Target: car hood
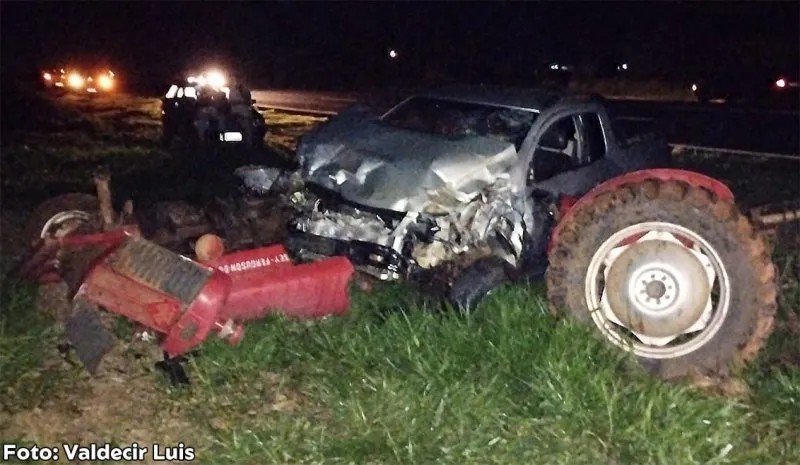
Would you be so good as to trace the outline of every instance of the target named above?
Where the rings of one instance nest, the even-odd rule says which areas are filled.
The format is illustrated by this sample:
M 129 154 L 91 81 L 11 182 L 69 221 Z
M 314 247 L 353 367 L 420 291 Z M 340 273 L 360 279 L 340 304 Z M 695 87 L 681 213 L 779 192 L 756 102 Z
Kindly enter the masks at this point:
M 383 125 L 362 109 L 356 108 L 340 114 L 304 138 L 298 148 L 302 176 L 306 182 L 316 184 L 336 192 L 349 201 L 371 207 L 404 212 L 421 212 L 433 214 L 446 214 L 452 207 L 473 201 L 489 186 L 502 179 L 510 181 L 510 172 L 517 163 L 517 153 L 513 144 L 487 137 L 471 136 L 454 138 L 406 130 Z

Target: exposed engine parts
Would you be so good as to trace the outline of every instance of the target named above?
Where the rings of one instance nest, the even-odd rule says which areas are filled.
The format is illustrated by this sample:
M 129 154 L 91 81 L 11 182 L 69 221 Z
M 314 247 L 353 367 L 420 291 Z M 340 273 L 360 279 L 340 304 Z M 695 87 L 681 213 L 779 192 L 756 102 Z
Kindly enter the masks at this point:
M 333 204 L 317 197 L 306 199 L 305 210 L 294 223 L 297 230 L 315 237 L 322 242 L 327 238 L 345 241 L 359 241 L 379 245 L 392 250 L 404 257 L 411 269 L 418 267 L 429 269 L 456 259 L 459 255 L 489 249 L 490 253 L 501 256 L 513 266 L 521 255 L 525 228 L 522 214 L 512 207 L 509 192 L 494 191 L 464 204 L 447 214 L 434 215 L 416 212 L 400 213 L 387 211 L 379 214 L 373 209 L 362 209 L 344 204 Z M 398 279 L 398 275 L 388 274 L 367 266 L 363 270 L 381 279 Z

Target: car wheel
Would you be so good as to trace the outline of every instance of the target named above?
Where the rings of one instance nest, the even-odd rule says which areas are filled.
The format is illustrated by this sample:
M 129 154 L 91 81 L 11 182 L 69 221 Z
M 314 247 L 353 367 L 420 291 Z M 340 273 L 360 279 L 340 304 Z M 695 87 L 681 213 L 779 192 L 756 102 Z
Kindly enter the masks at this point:
M 464 269 L 455 280 L 451 286 L 448 296 L 449 300 L 454 307 L 465 313 L 470 313 L 476 310 L 481 302 L 497 288 L 511 281 L 507 271 L 508 263 L 498 257 L 487 257 L 476 261 Z

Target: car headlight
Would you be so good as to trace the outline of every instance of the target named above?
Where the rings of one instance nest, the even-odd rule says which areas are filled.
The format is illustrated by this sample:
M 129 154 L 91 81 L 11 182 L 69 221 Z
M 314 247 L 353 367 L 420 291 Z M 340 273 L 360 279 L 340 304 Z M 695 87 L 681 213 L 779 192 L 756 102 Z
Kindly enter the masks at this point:
M 223 90 L 227 84 L 227 80 L 224 74 L 220 70 L 212 69 L 204 72 L 196 76 L 188 76 L 186 81 L 190 84 L 194 84 L 200 87 L 210 86 L 212 89 Z
M 67 84 L 71 87 L 75 89 L 79 89 L 83 87 L 85 83 L 85 79 L 81 75 L 77 73 L 69 73 L 67 80 Z
M 210 70 L 205 73 L 205 75 L 208 85 L 214 88 L 223 88 L 226 84 L 226 79 L 224 75 L 220 71 L 216 70 Z
M 96 80 L 97 84 L 101 89 L 106 90 L 110 90 L 113 86 L 113 81 L 110 76 L 106 75 L 100 75 Z

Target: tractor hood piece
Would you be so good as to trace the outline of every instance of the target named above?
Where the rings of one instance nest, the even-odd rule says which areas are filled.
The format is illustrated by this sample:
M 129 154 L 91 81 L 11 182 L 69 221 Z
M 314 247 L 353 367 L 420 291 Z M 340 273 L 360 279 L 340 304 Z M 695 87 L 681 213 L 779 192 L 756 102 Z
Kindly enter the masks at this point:
M 453 207 L 471 202 L 493 184 L 501 182 L 513 191 L 521 192 L 525 187 L 511 184 L 511 171 L 517 164 L 517 152 L 512 144 L 483 136 L 467 136 L 454 138 L 405 130 L 382 124 L 360 109 L 352 109 L 337 116 L 305 138 L 298 148 L 303 180 L 336 192 L 349 201 L 370 207 L 401 212 L 418 212 L 436 215 L 449 213 Z

